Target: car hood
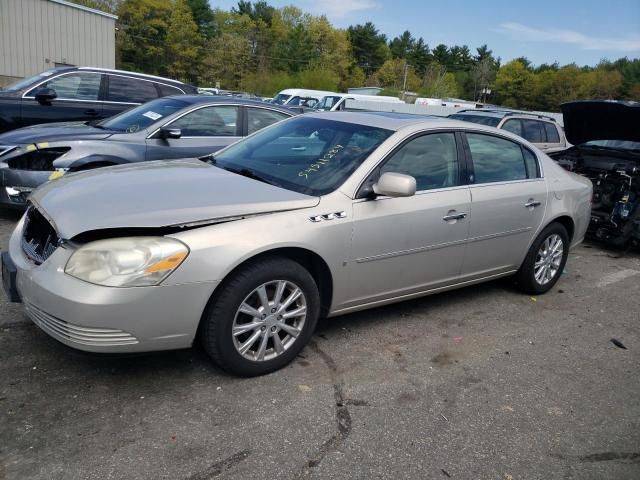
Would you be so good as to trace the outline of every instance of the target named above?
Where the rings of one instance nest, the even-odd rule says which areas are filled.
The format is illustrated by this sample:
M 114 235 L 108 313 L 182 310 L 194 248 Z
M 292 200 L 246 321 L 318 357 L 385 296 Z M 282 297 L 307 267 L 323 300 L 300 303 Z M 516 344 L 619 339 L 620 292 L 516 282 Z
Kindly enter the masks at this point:
M 69 122 L 67 123 L 60 123 L 30 126 L 7 132 L 0 135 L 0 144 L 9 145 L 31 144 L 45 142 L 51 142 L 69 139 L 75 140 L 96 139 L 104 139 L 117 132 L 97 128 L 81 122 Z
M 250 215 L 312 207 L 318 204 L 319 198 L 305 195 L 257 181 L 213 166 L 196 159 L 146 162 L 103 168 L 81 173 L 69 174 L 47 183 L 32 193 L 30 200 L 51 221 L 61 238 L 70 239 L 81 233 L 97 230 L 119 228 L 155 228 L 196 224 L 205 224 Z
M 565 134 L 568 141 L 576 146 L 593 140 L 615 140 L 640 141 L 640 102 L 607 101 L 580 101 L 561 104 L 563 114 Z

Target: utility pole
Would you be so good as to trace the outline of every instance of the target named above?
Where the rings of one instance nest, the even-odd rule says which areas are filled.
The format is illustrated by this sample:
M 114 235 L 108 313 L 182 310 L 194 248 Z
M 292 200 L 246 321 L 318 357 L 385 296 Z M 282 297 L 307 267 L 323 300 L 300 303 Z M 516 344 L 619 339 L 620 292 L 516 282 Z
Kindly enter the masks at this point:
M 408 69 L 409 65 L 405 62 L 404 71 L 403 87 L 402 92 L 402 100 L 405 101 L 406 99 L 406 85 L 407 81 Z

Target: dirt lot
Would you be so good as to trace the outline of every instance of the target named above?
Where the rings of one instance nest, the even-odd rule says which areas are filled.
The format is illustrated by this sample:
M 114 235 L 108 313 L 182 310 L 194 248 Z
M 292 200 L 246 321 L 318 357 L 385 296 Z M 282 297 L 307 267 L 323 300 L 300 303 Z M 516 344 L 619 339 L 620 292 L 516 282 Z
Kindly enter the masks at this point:
M 535 298 L 521 295 L 503 281 L 323 321 L 311 344 L 291 367 L 257 379 L 236 379 L 219 372 L 200 349 L 131 357 L 96 357 L 68 350 L 37 329 L 23 314 L 20 305 L 0 304 L 0 479 L 244 479 L 249 478 L 310 479 L 636 479 L 640 478 L 640 255 L 609 251 L 585 244 L 571 253 L 565 275 L 551 293 Z M 0 212 L 0 243 L 5 246 L 16 215 Z M 616 348 L 609 339 L 618 338 L 628 349 Z

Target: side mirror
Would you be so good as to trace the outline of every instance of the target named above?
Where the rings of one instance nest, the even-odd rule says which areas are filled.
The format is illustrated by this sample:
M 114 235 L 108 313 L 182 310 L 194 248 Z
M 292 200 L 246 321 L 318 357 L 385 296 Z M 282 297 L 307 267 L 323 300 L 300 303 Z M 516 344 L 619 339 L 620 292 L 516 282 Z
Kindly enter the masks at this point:
M 406 197 L 413 196 L 416 191 L 416 181 L 414 177 L 399 173 L 387 172 L 382 174 L 377 183 L 373 184 L 373 192 L 378 195 L 393 197 Z
M 159 137 L 163 139 L 176 139 L 180 138 L 182 134 L 180 128 L 165 127 L 161 127 L 159 131 Z
M 56 98 L 57 98 L 57 94 L 55 90 L 50 88 L 41 88 L 36 91 L 34 96 L 36 100 L 40 103 L 47 103 Z

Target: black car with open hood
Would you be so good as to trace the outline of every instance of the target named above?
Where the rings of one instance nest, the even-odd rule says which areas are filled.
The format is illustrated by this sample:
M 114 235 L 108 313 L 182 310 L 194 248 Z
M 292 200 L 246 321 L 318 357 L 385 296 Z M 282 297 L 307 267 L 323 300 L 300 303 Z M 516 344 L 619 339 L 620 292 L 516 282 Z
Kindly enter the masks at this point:
M 574 146 L 567 150 L 549 155 L 565 168 L 585 176 L 592 180 L 594 188 L 592 207 L 592 216 L 589 232 L 592 236 L 613 245 L 623 247 L 631 244 L 640 245 L 640 102 L 624 101 L 593 100 L 572 102 L 561 105 L 566 137 Z

